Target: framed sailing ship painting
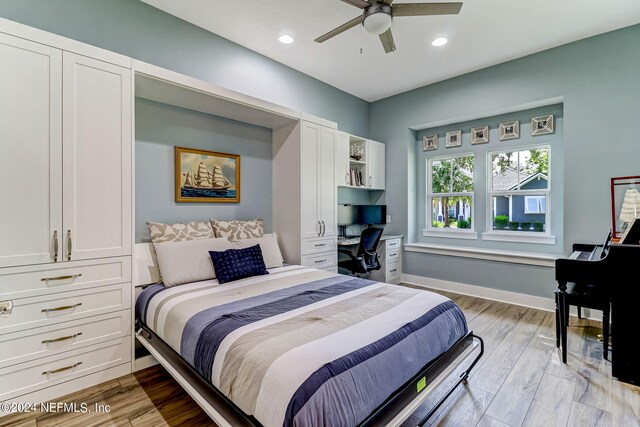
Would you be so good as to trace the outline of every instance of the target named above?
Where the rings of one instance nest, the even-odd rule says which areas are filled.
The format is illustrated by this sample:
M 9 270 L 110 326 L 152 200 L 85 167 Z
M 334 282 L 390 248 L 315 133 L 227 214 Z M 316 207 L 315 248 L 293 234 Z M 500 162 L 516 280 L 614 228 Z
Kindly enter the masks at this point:
M 240 202 L 240 155 L 235 155 L 181 147 L 175 146 L 175 196 L 176 202 L 223 203 L 229 203 Z

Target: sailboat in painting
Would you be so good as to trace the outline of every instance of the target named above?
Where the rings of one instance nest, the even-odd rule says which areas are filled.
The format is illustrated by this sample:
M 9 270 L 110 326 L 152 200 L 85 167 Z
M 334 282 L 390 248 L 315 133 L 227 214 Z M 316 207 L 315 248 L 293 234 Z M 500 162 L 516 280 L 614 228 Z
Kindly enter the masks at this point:
M 204 163 L 200 162 L 197 173 L 189 170 L 185 176 L 183 188 L 192 189 L 198 189 L 221 190 L 219 191 L 228 190 L 232 186 L 229 180 L 224 175 L 221 168 L 215 164 L 213 172 L 207 169 Z

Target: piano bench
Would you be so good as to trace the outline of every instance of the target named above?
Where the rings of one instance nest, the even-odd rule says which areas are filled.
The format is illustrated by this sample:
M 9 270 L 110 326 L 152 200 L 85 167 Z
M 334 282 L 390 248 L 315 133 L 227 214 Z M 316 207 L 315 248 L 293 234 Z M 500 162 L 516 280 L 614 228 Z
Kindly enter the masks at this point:
M 568 283 L 564 298 L 565 302 L 564 312 L 565 314 L 564 319 L 561 319 L 560 312 L 560 300 L 559 298 L 560 290 L 555 290 L 556 314 L 556 346 L 560 348 L 561 338 L 567 336 L 567 328 L 569 325 L 569 312 L 570 306 L 574 306 L 587 308 L 601 310 L 603 314 L 602 322 L 603 326 L 603 355 L 605 360 L 608 360 L 608 354 L 610 327 L 611 297 L 608 293 L 603 292 L 601 288 L 589 285 L 572 283 Z M 566 363 L 566 348 L 562 348 L 562 352 L 563 362 Z M 562 342 L 567 342 L 563 339 Z

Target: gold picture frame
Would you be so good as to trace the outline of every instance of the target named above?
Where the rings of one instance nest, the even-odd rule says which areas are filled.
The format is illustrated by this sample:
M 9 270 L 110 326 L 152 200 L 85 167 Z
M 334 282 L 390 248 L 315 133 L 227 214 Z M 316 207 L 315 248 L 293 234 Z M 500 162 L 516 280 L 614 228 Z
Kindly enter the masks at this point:
M 174 151 L 175 155 L 175 202 L 180 203 L 240 203 L 240 156 L 231 154 L 181 147 L 176 146 Z

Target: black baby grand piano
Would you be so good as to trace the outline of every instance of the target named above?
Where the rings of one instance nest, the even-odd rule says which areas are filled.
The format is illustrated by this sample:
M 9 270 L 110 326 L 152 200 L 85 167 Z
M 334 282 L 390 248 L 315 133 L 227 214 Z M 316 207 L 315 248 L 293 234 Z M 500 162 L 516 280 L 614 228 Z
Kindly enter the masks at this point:
M 559 319 L 566 319 L 564 299 L 568 297 L 567 285 L 572 283 L 588 285 L 597 291 L 602 298 L 608 298 L 611 302 L 611 328 L 615 338 L 612 347 L 612 375 L 622 381 L 640 385 L 640 219 L 636 219 L 622 239 L 620 244 L 610 244 L 610 235 L 604 245 L 592 245 L 574 244 L 573 253 L 569 258 L 556 260 L 556 279 L 559 285 L 557 296 L 560 313 Z M 563 352 L 563 360 L 566 364 L 566 353 L 567 337 L 565 333 L 560 335 Z

